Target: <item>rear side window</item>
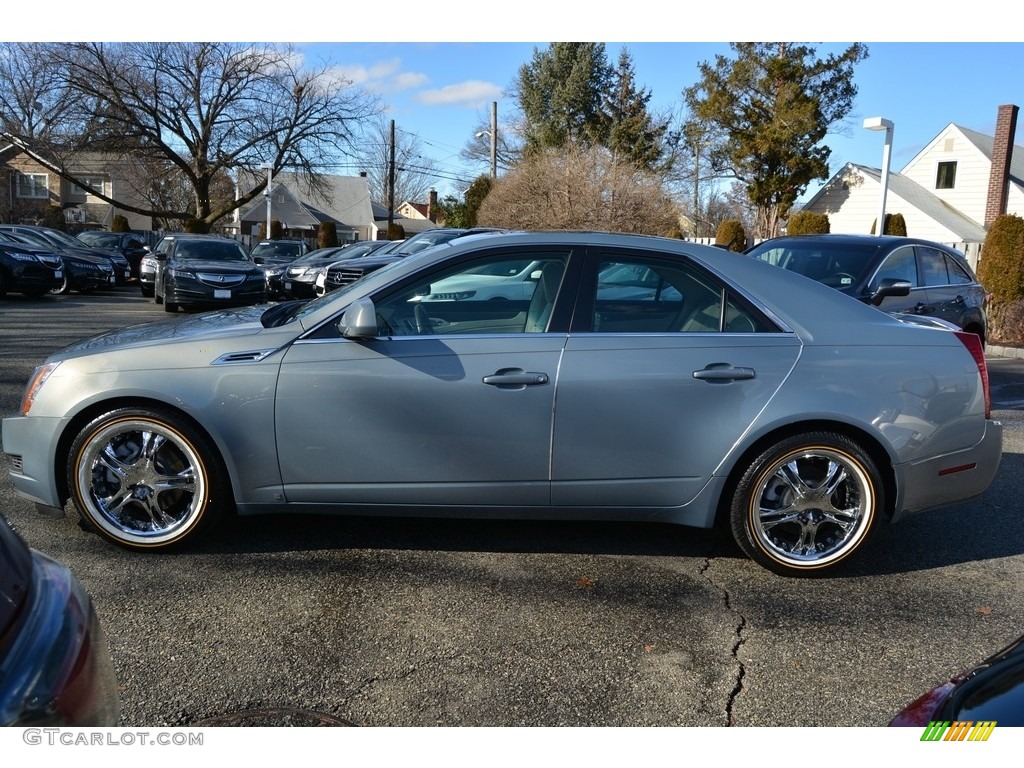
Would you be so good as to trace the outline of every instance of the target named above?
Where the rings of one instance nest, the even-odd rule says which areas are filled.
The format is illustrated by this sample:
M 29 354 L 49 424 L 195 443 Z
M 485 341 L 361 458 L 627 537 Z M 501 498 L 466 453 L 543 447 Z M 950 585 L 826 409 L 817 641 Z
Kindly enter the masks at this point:
M 684 262 L 640 256 L 636 258 L 610 257 L 600 262 L 593 304 L 592 331 L 602 333 L 735 333 L 768 332 L 777 330 L 755 311 L 748 307 L 717 280 Z
M 887 278 L 910 281 L 912 287 L 920 287 L 917 270 L 917 265 L 913 247 L 900 247 L 887 257 L 879 268 L 873 281 L 876 286 L 882 280 Z

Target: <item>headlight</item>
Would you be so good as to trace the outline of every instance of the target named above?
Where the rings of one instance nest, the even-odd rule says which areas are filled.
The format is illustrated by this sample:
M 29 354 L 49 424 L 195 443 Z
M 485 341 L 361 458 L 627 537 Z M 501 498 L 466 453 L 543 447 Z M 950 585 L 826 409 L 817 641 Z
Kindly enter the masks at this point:
M 56 369 L 60 363 L 58 362 L 52 362 L 36 367 L 27 385 L 21 402 L 20 413 L 23 416 L 27 416 L 32 405 L 43 385 L 48 378 Z
M 168 270 L 170 276 L 175 279 L 188 279 L 195 280 L 197 279 L 194 273 L 190 271 L 178 268 L 173 268 Z
M 38 260 L 34 254 L 25 253 L 16 251 L 9 251 L 10 254 L 14 259 L 27 262 L 38 261 Z

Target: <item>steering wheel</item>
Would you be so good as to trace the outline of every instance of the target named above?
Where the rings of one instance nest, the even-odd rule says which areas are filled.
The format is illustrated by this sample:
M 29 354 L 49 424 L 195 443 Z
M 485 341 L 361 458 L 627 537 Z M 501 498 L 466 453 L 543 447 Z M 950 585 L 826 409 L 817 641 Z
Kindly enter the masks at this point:
M 417 333 L 420 335 L 428 335 L 434 333 L 434 328 L 426 309 L 422 304 L 416 304 L 414 311 L 414 316 Z

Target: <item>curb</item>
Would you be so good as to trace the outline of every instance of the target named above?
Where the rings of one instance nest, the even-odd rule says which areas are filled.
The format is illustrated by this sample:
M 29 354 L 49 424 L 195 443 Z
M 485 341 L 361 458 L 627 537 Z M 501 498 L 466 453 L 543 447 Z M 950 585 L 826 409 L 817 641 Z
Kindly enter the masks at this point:
M 1002 346 L 987 344 L 985 347 L 985 352 L 987 356 L 1024 359 L 1024 348 Z

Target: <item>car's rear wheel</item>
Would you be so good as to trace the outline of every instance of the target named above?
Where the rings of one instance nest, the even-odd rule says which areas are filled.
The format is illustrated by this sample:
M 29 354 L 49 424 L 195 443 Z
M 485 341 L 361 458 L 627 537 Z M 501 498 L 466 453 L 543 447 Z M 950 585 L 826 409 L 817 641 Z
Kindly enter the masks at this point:
M 146 298 L 150 298 L 154 296 L 154 288 L 150 285 L 140 285 L 141 295 Z
M 67 471 L 71 495 L 85 522 L 114 543 L 134 550 L 158 550 L 172 547 L 207 530 L 231 508 L 233 503 L 226 472 L 215 448 L 207 436 L 184 418 L 168 410 L 126 407 L 114 410 L 95 418 L 78 434 L 71 448 Z
M 779 574 L 793 576 L 820 574 L 849 557 L 865 543 L 884 504 L 882 478 L 873 459 L 850 438 L 836 433 L 814 432 L 788 438 L 766 450 L 749 463 L 736 485 L 730 511 L 731 531 L 741 549 L 756 562 Z

